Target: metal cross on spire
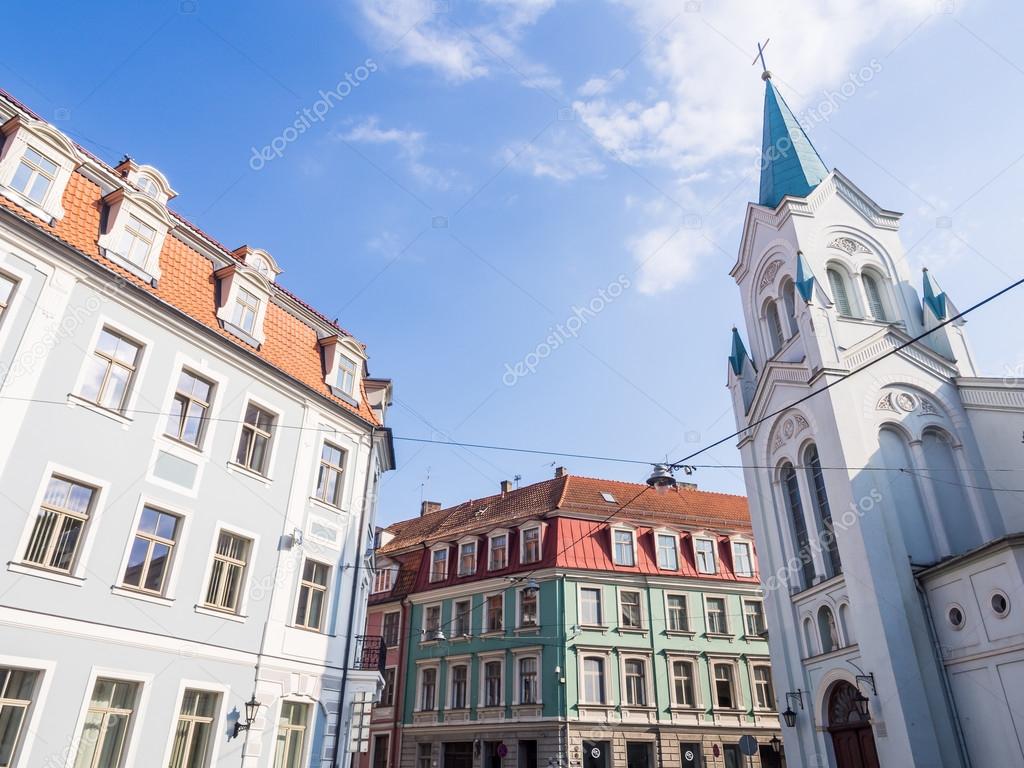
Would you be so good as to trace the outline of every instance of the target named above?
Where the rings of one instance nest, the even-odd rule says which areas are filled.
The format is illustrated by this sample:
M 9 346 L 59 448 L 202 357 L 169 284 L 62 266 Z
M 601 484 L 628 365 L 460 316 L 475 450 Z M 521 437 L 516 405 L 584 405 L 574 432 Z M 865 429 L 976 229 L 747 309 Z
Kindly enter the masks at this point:
M 763 44 L 758 41 L 758 53 L 752 63 L 752 66 L 760 61 L 762 68 L 762 79 L 765 80 L 770 79 L 771 75 L 770 71 L 767 69 L 764 58 L 763 53 L 771 38 L 767 38 Z

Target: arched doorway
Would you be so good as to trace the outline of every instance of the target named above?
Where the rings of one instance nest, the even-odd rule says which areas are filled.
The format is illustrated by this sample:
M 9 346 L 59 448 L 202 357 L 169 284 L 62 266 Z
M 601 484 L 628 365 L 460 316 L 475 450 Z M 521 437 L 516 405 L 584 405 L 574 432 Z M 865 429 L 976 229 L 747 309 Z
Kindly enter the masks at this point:
M 840 682 L 833 687 L 828 699 L 828 721 L 838 768 L 880 768 L 871 727 L 867 717 L 862 717 L 856 708 L 857 688 L 846 682 Z

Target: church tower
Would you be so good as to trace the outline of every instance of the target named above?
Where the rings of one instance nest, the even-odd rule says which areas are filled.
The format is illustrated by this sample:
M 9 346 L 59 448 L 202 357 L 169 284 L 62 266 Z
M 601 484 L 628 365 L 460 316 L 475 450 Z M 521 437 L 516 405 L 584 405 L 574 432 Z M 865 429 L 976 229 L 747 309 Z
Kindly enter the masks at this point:
M 784 722 L 786 756 L 789 768 L 825 766 L 964 766 L 964 754 L 992 735 L 976 736 L 963 711 L 982 699 L 961 693 L 945 650 L 969 637 L 951 625 L 950 597 L 926 580 L 943 569 L 972 567 L 972 559 L 1024 528 L 1023 496 L 992 491 L 992 487 L 1024 488 L 1021 472 L 992 479 L 983 467 L 1022 466 L 1019 437 L 1024 425 L 1024 391 L 1019 382 L 978 378 L 957 309 L 929 272 L 912 274 L 899 237 L 900 214 L 881 207 L 841 173 L 827 168 L 766 70 L 759 200 L 748 205 L 738 257 L 730 273 L 740 290 L 746 333 L 733 329 L 728 371 L 751 510 L 766 592 L 775 690 Z M 990 612 L 971 575 L 960 583 L 962 611 L 984 628 Z M 1018 735 L 1009 703 L 1004 707 L 1007 750 Z M 1016 757 L 975 764 L 1024 765 L 1018 743 Z M 1003 563 L 1008 584 L 1019 577 L 1019 566 Z

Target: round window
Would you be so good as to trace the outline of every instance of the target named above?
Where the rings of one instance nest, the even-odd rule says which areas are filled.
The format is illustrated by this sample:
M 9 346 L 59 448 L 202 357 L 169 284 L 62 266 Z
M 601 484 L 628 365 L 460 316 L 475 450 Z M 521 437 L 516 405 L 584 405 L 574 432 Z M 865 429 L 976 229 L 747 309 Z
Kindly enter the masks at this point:
M 958 606 L 954 605 L 949 608 L 947 615 L 949 621 L 952 627 L 957 630 L 961 629 L 964 625 L 965 621 L 965 617 L 962 609 Z
M 1003 618 L 1009 613 L 1010 607 L 1007 596 L 1001 591 L 995 591 L 990 598 L 990 603 L 993 610 L 998 617 Z

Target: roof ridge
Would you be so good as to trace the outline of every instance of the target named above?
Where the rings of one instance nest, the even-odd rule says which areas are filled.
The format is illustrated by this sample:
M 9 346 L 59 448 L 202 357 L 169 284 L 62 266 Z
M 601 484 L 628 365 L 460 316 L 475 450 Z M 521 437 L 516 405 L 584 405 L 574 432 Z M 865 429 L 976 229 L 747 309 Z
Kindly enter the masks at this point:
M 722 496 L 732 498 L 736 498 L 748 500 L 747 496 L 740 494 L 733 494 L 720 491 L 707 490 L 697 487 L 687 489 L 686 493 L 696 493 L 706 495 Z M 611 482 L 629 485 L 647 485 L 644 483 L 631 481 L 617 480 L 609 478 L 599 478 L 583 475 L 575 475 L 571 474 L 567 477 L 597 482 Z

